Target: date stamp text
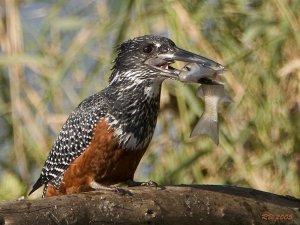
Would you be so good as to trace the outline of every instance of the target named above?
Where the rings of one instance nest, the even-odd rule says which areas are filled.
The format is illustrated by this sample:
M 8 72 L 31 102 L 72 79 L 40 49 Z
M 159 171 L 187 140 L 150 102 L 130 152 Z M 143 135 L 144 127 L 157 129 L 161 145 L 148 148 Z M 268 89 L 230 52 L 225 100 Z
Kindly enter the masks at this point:
M 268 213 L 264 213 L 261 215 L 261 219 L 263 220 L 272 221 L 276 220 L 277 221 L 291 221 L 293 219 L 293 215 L 291 214 L 278 214 Z

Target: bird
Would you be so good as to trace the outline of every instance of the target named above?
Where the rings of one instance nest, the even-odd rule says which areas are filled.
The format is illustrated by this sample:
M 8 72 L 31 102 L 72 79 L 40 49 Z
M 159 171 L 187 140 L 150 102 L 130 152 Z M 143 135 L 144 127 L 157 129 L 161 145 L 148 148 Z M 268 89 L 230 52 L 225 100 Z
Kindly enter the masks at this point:
M 167 79 L 177 80 L 180 70 L 170 66 L 177 61 L 188 62 L 194 62 L 210 68 L 222 68 L 222 65 L 210 59 L 177 47 L 171 39 L 162 36 L 152 35 L 146 35 L 130 39 L 120 44 L 117 48 L 117 56 L 114 61 L 107 87 L 85 99 L 73 110 L 64 124 L 55 141 L 44 164 L 40 175 L 29 194 L 44 186 L 42 198 L 47 197 L 72 194 L 111 186 L 117 184 L 134 182 L 134 173 L 152 138 L 156 124 L 158 115 L 162 82 Z

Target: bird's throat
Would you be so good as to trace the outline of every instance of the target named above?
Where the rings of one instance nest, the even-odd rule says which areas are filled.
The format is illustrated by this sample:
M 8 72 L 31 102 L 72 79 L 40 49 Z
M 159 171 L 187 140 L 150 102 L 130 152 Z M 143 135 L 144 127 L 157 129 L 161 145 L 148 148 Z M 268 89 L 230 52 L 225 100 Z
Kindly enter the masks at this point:
M 119 145 L 124 149 L 129 151 L 135 149 L 133 150 L 143 149 L 147 147 L 152 138 L 156 124 L 160 101 L 161 81 L 149 80 L 150 81 L 144 80 L 142 82 L 136 81 L 126 81 L 129 83 L 122 87 L 110 87 L 114 89 L 114 96 L 111 96 L 111 106 L 107 118 L 109 126 L 114 129 L 114 135 L 118 141 Z

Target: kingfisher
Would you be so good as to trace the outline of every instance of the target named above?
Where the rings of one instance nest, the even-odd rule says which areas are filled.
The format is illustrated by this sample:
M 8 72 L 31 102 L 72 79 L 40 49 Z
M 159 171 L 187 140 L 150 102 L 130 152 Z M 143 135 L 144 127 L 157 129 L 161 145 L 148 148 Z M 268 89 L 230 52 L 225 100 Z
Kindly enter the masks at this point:
M 180 70 L 170 66 L 177 61 L 189 63 L 193 62 L 208 68 L 224 68 L 222 65 L 212 60 L 177 47 L 173 41 L 165 37 L 150 35 L 146 35 L 131 39 L 118 46 L 118 53 L 113 65 L 108 86 L 99 92 L 83 100 L 71 113 L 59 133 L 45 162 L 40 175 L 29 194 L 44 185 L 42 197 L 46 197 L 70 194 L 106 187 L 121 183 L 134 184 L 134 173 L 152 138 L 156 124 L 160 103 L 160 98 L 162 82 L 166 79 L 178 80 Z

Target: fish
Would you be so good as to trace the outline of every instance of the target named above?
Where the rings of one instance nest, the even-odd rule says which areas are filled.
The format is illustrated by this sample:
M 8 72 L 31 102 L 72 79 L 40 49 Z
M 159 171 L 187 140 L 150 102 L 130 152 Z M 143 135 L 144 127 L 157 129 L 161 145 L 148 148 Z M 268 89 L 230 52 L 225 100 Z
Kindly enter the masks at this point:
M 191 133 L 190 137 L 201 135 L 207 135 L 213 140 L 215 144 L 219 145 L 219 136 L 218 113 L 218 106 L 219 102 L 231 102 L 233 101 L 229 94 L 224 88 L 224 84 L 217 80 L 212 79 L 223 73 L 226 68 L 222 66 L 217 68 L 208 67 L 204 65 L 195 63 L 187 63 L 181 70 L 178 76 L 180 81 L 188 83 L 199 83 L 201 84 L 197 91 L 197 96 L 203 99 L 205 104 L 205 108 L 204 111 L 196 125 L 193 129 Z
M 183 82 L 198 83 L 207 83 L 212 82 L 212 84 L 217 84 L 215 81 L 208 78 L 210 76 L 216 76 L 223 73 L 225 69 L 224 68 L 223 66 L 216 68 L 209 67 L 203 64 L 193 63 L 188 63 L 182 68 L 180 73 L 179 74 L 179 80 Z
M 199 120 L 193 129 L 191 133 L 190 137 L 201 135 L 207 135 L 213 140 L 215 144 L 219 145 L 219 135 L 218 112 L 218 102 L 229 102 L 227 103 L 234 102 L 222 84 L 201 84 L 197 92 L 197 96 L 203 98 L 204 100 L 205 107 L 204 111 Z

